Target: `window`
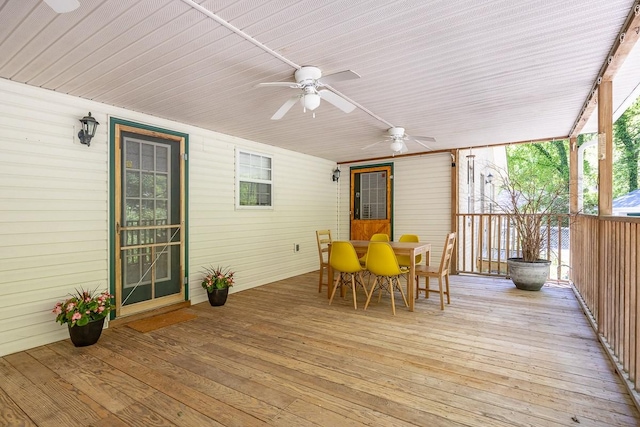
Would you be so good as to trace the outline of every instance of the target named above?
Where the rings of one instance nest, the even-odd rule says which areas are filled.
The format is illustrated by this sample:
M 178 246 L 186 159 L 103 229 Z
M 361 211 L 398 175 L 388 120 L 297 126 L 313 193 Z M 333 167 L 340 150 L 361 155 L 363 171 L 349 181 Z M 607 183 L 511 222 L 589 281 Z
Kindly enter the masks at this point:
M 236 175 L 237 179 L 236 206 L 239 208 L 272 208 L 272 191 L 273 187 L 272 178 L 272 157 L 254 153 L 239 151 L 237 153 L 237 160 Z
M 387 193 L 386 184 L 386 171 L 378 172 L 364 173 L 360 174 L 360 219 L 386 219 L 387 215 L 387 202 L 386 197 Z

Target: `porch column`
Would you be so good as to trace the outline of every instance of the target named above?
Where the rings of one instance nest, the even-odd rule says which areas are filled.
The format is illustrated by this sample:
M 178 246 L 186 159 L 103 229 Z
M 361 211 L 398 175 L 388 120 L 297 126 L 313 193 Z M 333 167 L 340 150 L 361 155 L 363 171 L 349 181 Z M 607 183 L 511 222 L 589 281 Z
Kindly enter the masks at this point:
M 570 214 L 577 214 L 580 208 L 579 203 L 579 196 L 578 192 L 580 188 L 578 184 L 578 163 L 579 155 L 578 157 L 577 137 L 574 136 L 569 138 L 569 210 Z M 570 271 L 570 280 L 575 280 L 574 269 L 582 265 L 582 260 L 578 258 L 578 251 L 573 249 L 577 247 L 578 240 L 576 236 L 577 232 L 577 228 L 570 220 L 569 224 L 570 230 L 570 249 L 569 256 L 571 268 Z
M 612 133 L 613 129 L 612 122 L 612 80 L 601 81 L 598 91 L 598 202 L 598 213 L 599 217 L 611 215 L 612 211 L 612 164 L 613 144 Z M 599 238 L 598 271 L 598 316 L 597 320 L 598 328 L 598 333 L 606 333 L 603 331 L 605 310 L 604 304 L 607 299 L 606 290 L 607 276 L 605 272 L 606 258 L 603 242 Z M 598 234 L 603 237 L 604 221 L 599 221 Z
M 612 135 L 613 131 L 612 114 L 612 80 L 607 80 L 600 83 L 598 91 L 598 156 L 599 160 L 598 167 L 598 212 L 599 216 L 612 215 L 612 168 L 613 140 Z
M 569 146 L 570 150 L 569 157 L 570 178 L 569 180 L 570 214 L 577 214 L 579 209 L 578 196 L 578 155 L 577 138 L 572 136 L 569 140 Z
M 459 149 L 450 150 L 451 160 L 451 213 L 452 211 L 451 220 L 451 230 L 457 232 L 458 232 L 456 246 L 459 247 L 459 242 L 460 234 L 458 228 L 459 201 L 458 176 L 459 173 L 458 166 Z M 450 264 L 451 274 L 458 274 L 457 253 L 457 249 L 453 251 L 453 252 Z

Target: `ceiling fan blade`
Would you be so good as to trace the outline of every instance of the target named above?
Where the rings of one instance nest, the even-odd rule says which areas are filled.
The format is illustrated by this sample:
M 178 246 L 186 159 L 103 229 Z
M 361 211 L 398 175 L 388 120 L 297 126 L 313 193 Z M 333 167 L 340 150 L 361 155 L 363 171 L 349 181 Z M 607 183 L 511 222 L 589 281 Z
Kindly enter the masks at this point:
M 278 120 L 282 118 L 293 106 L 299 100 L 300 96 L 296 95 L 296 96 L 292 97 L 285 102 L 276 112 L 271 118 L 271 120 Z
M 357 79 L 361 77 L 360 75 L 355 72 L 351 70 L 347 70 L 335 73 L 324 76 L 319 79 L 319 82 L 323 84 L 331 84 L 337 82 L 346 80 Z
M 354 105 L 342 97 L 328 90 L 324 89 L 317 92 L 321 98 L 332 104 L 346 113 L 350 113 L 355 109 L 355 105 Z
M 436 142 L 436 140 L 434 137 L 420 136 L 412 136 L 410 137 L 418 141 L 427 142 Z
M 433 151 L 433 149 L 429 146 L 420 140 L 416 139 L 414 139 L 414 141 L 422 146 L 427 149 L 431 151 Z M 434 142 L 435 142 L 435 139 L 433 138 L 429 138 Z
M 44 0 L 46 4 L 50 7 L 57 13 L 65 13 L 70 12 L 78 8 L 81 4 L 76 0 Z
M 254 86 L 257 87 L 284 87 L 295 88 L 299 88 L 301 87 L 298 83 L 294 82 L 262 82 L 264 83 L 259 83 Z
M 367 149 L 376 145 L 382 142 L 387 142 L 385 141 L 379 141 L 374 143 L 361 148 L 363 150 Z

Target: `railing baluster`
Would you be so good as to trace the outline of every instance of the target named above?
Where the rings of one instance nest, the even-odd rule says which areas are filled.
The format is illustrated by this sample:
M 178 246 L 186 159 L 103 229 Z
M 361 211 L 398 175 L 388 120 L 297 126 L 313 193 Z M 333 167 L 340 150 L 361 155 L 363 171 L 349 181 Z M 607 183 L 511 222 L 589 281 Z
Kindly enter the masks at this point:
M 522 248 L 520 247 L 517 230 L 513 227 L 510 215 L 506 214 L 459 214 L 457 223 L 459 228 L 458 235 L 462 237 L 458 240 L 459 253 L 457 269 L 460 272 L 485 274 L 497 276 L 503 276 L 507 275 L 506 262 L 508 258 L 522 256 Z M 552 261 L 555 266 L 555 280 L 566 281 L 562 274 L 562 268 L 565 264 L 567 254 L 563 254 L 563 235 L 569 225 L 569 215 L 560 215 L 540 222 L 540 226 L 544 228 L 546 235 L 543 241 L 542 257 Z
M 640 276 L 640 222 L 638 218 L 618 217 L 604 217 L 560 215 L 541 224 L 547 231 L 544 248 L 545 257 L 556 263 L 556 273 L 558 282 L 564 282 L 563 267 L 568 267 L 568 278 L 573 284 L 593 318 L 598 331 L 620 363 L 621 368 L 627 372 L 633 387 L 637 390 L 640 385 L 640 340 L 637 336 L 640 331 Z M 459 250 L 458 266 L 462 272 L 487 274 L 496 276 L 505 274 L 501 267 L 503 261 L 512 256 L 521 254 L 517 231 L 513 228 L 510 216 L 505 214 L 459 214 L 457 224 L 460 238 L 457 243 Z M 564 242 L 568 243 L 569 253 L 563 253 Z M 568 229 L 568 237 L 564 235 Z

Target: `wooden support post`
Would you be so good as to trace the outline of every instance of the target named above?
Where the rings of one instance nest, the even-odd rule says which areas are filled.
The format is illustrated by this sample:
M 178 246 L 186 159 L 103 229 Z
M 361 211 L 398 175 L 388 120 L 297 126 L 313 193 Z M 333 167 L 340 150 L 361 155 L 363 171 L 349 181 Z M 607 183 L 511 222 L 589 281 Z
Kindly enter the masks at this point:
M 599 157 L 598 190 L 599 216 L 608 215 L 612 215 L 612 180 L 613 134 L 612 111 L 612 82 L 609 80 L 601 82 L 598 92 L 598 159 Z
M 578 203 L 578 197 L 579 199 L 578 190 L 578 156 L 577 137 L 571 137 L 569 141 L 569 146 L 570 150 L 569 157 L 569 163 L 570 175 L 569 186 L 570 208 L 570 213 L 573 214 L 578 213 L 579 208 Z
M 601 82 L 598 92 L 598 209 L 599 217 L 611 215 L 612 211 L 612 158 L 613 150 L 612 129 L 612 83 L 609 79 Z M 606 248 L 602 238 L 598 237 L 598 329 L 598 333 L 605 333 L 610 326 L 605 320 L 608 314 L 605 303 L 609 297 L 606 290 L 609 279 L 605 268 L 607 257 Z M 605 236 L 604 228 L 607 224 L 603 221 L 599 221 L 598 236 Z
M 451 230 L 457 232 L 459 207 L 459 195 L 458 184 L 459 166 L 458 168 L 459 160 L 459 150 L 451 150 L 451 206 Z M 451 270 L 450 274 L 458 274 L 457 253 L 458 244 L 456 244 L 456 248 L 453 252 L 450 265 Z M 460 237 L 458 232 L 457 242 L 459 242 Z
M 578 191 L 579 188 L 578 183 L 578 153 L 577 138 L 572 136 L 569 140 L 569 165 L 570 173 L 569 186 L 570 214 L 577 214 L 580 208 L 578 202 L 579 198 Z M 569 221 L 570 233 L 570 247 L 575 249 L 577 243 L 576 228 L 572 221 Z M 569 262 L 572 267 L 579 265 L 580 260 L 578 260 L 579 252 L 575 250 L 569 252 L 570 258 Z M 573 270 L 571 268 L 569 274 L 570 280 L 574 280 Z

